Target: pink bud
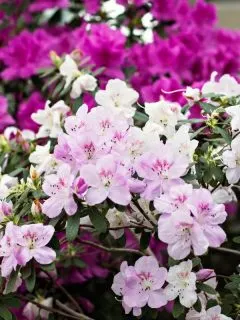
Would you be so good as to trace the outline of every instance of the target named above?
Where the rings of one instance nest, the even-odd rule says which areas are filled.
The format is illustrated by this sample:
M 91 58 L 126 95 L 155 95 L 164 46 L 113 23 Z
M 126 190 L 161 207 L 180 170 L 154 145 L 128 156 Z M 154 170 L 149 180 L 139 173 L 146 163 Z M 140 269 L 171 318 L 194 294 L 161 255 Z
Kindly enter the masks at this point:
M 88 188 L 88 186 L 83 178 L 79 177 L 74 181 L 74 189 L 76 194 L 80 197 L 82 197 L 84 195 Z

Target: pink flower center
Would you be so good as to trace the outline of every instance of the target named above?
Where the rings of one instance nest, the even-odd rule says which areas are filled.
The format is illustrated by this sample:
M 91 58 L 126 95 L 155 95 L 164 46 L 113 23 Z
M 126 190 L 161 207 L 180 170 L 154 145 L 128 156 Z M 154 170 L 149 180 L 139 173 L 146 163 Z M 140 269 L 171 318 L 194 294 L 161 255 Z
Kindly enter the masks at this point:
M 102 169 L 99 174 L 103 184 L 104 184 L 105 187 L 109 187 L 111 183 L 113 176 L 113 172 L 109 170 L 106 170 Z
M 172 165 L 165 160 L 161 160 L 157 159 L 153 164 L 152 166 L 152 170 L 158 174 L 159 175 L 163 175 L 161 176 L 166 177 L 167 175 L 167 173 L 171 166 Z
M 88 160 L 92 159 L 96 149 L 95 148 L 94 144 L 92 143 L 94 142 L 92 142 L 84 144 L 84 151 L 86 155 Z
M 142 272 L 138 274 L 137 275 L 140 280 L 141 291 L 146 291 L 151 290 L 152 286 L 154 282 L 152 275 L 150 272 Z

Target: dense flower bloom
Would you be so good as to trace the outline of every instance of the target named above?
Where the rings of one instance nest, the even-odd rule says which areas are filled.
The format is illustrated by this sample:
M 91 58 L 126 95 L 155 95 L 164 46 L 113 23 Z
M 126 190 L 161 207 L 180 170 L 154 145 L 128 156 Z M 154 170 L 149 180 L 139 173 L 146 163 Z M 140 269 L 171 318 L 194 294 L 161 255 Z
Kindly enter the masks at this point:
M 52 39 L 44 30 L 39 29 L 32 33 L 25 30 L 23 31 L 13 39 L 9 41 L 8 45 L 0 50 L 0 58 L 6 66 L 4 70 L 1 74 L 2 78 L 6 80 L 22 79 L 26 79 L 35 74 L 39 68 L 47 66 L 50 62 L 48 56 Z
M 169 283 L 165 289 L 165 294 L 169 300 L 174 300 L 178 295 L 181 304 L 186 307 L 189 308 L 194 305 L 197 300 L 196 285 L 196 275 L 192 271 L 192 263 L 191 259 L 186 261 L 182 262 L 178 265 L 174 266 L 170 268 L 167 277 L 167 282 Z
M 41 11 L 52 8 L 65 8 L 68 6 L 69 2 L 69 0 L 34 0 L 34 1 L 30 6 L 29 8 L 30 12 L 36 12 Z

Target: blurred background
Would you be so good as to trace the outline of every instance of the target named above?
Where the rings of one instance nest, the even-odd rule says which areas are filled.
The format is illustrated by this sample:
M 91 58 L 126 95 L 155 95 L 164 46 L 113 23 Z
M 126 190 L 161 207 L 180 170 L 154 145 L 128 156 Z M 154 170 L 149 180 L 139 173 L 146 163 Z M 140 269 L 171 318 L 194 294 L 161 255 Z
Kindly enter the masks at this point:
M 217 5 L 218 14 L 219 18 L 219 23 L 221 26 L 235 29 L 239 29 L 240 27 L 240 0 L 213 0 L 215 1 L 210 1 Z

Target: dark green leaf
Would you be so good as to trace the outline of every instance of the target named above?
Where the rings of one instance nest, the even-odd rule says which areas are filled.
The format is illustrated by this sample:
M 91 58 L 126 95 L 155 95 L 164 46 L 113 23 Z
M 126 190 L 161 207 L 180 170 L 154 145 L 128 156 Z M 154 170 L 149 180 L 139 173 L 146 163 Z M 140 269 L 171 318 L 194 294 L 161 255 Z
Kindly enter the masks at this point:
M 75 115 L 78 110 L 80 106 L 81 108 L 81 106 L 83 102 L 81 95 L 79 98 L 75 99 L 73 105 L 72 110 Z
M 231 141 L 232 139 L 230 135 L 227 131 L 220 127 L 216 127 L 213 129 L 214 133 L 220 134 L 223 137 L 227 144 L 231 144 Z
M 193 307 L 196 311 L 200 313 L 202 309 L 202 307 L 200 299 L 198 298 L 196 302 L 193 306 Z
M 22 278 L 25 280 L 26 279 L 31 275 L 32 269 L 31 263 L 28 263 L 26 266 L 21 269 Z
M 12 313 L 5 307 L 7 306 L 1 305 L 0 306 L 0 313 L 1 317 L 5 320 L 12 320 Z
M 217 305 L 218 305 L 218 302 L 216 300 L 212 299 L 208 300 L 207 304 L 206 309 L 208 309 Z
M 90 212 L 89 215 L 89 217 L 92 223 L 96 230 L 100 233 L 105 233 L 107 231 L 108 225 L 107 221 L 104 215 L 95 208 L 93 207 Z
M 184 308 L 177 300 L 174 304 L 173 311 L 173 316 L 175 319 L 179 317 L 180 315 L 184 313 Z
M 32 264 L 31 274 L 25 281 L 25 283 L 26 287 L 29 292 L 32 292 L 35 286 L 36 280 L 36 272 L 34 267 Z
M 240 236 L 235 237 L 233 238 L 233 242 L 238 243 L 236 244 L 240 244 Z
M 56 251 L 59 251 L 60 249 L 60 244 L 58 239 L 56 235 L 54 234 L 48 245 L 50 247 Z
M 198 257 L 196 257 L 192 259 L 192 262 L 193 268 L 197 266 L 201 263 L 201 259 Z
M 22 305 L 21 304 L 20 300 L 13 296 L 6 296 L 2 299 L 4 300 L 2 301 L 5 306 L 8 307 L 14 308 L 18 308 Z
M 18 271 L 19 273 L 18 268 L 17 270 L 12 272 L 9 279 L 7 283 L 7 285 L 5 289 L 5 294 L 8 294 L 12 292 L 15 286 L 18 276 Z
M 205 292 L 209 294 L 216 295 L 217 293 L 215 289 L 208 285 L 204 283 L 199 282 L 198 284 L 197 282 L 197 288 L 200 290 Z
M 137 122 L 138 121 L 142 123 L 146 123 L 148 120 L 148 116 L 145 114 L 141 112 L 137 111 L 136 112 L 134 116 L 134 118 Z
M 86 263 L 80 259 L 76 258 L 73 258 L 72 261 L 72 265 L 73 265 L 79 268 L 85 268 L 86 267 Z
M 149 243 L 151 239 L 151 232 L 147 232 L 143 231 L 141 235 L 140 242 L 140 248 L 143 250 L 147 249 L 149 245 Z
M 80 220 L 80 216 L 78 212 L 74 215 L 69 217 L 67 221 L 66 232 L 66 237 L 68 241 L 73 241 L 77 237 L 79 230 Z
M 204 102 L 200 102 L 200 105 L 203 110 L 207 113 L 210 114 L 214 111 L 215 107 L 212 105 Z
M 45 265 L 41 265 L 41 269 L 45 270 L 43 271 L 48 271 L 49 272 L 54 271 L 56 267 L 55 268 L 55 264 L 53 261 L 53 263 Z
M 169 257 L 168 260 L 168 266 L 171 267 L 175 265 L 179 264 L 179 261 L 174 260 L 173 258 Z

